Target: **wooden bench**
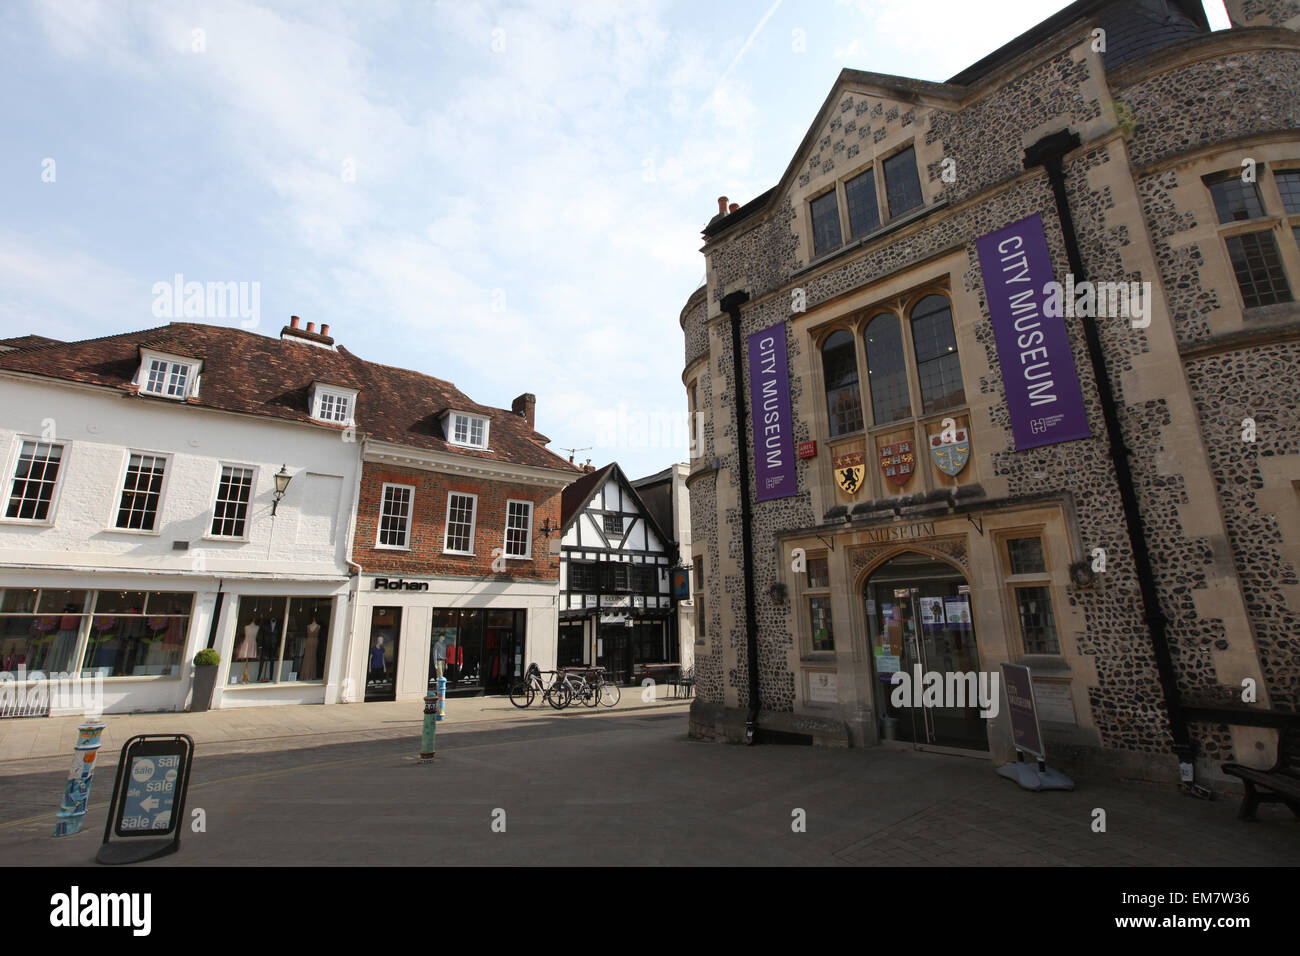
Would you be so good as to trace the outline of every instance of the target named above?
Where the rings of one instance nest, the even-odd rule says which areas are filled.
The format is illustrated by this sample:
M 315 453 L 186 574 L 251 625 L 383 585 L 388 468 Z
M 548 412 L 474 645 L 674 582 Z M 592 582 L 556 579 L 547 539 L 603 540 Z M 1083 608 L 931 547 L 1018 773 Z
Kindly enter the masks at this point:
M 1242 820 L 1254 820 L 1257 807 L 1262 802 L 1281 802 L 1286 804 L 1296 817 L 1300 820 L 1300 729 L 1293 723 L 1279 729 L 1277 756 L 1274 766 L 1268 770 L 1261 770 L 1232 763 L 1222 765 L 1223 773 L 1242 779 L 1246 792 L 1237 816 Z

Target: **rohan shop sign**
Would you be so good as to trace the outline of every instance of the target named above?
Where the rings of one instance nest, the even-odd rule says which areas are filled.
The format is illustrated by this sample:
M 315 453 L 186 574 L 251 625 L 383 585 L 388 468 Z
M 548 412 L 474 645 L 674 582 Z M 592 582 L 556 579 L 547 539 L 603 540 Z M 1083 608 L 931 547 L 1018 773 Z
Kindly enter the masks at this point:
M 399 579 L 376 578 L 373 583 L 373 589 L 379 590 L 429 591 L 429 582 L 409 581 Z

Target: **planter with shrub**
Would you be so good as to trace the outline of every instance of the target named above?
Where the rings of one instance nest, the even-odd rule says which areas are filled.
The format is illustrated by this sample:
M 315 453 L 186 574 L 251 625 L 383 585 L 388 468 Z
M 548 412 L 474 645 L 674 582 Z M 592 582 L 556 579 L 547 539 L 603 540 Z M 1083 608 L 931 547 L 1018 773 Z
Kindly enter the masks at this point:
M 220 656 L 215 649 L 208 648 L 198 651 L 193 660 L 194 669 L 193 690 L 189 712 L 201 712 L 210 710 L 213 693 L 216 685 L 220 660 Z

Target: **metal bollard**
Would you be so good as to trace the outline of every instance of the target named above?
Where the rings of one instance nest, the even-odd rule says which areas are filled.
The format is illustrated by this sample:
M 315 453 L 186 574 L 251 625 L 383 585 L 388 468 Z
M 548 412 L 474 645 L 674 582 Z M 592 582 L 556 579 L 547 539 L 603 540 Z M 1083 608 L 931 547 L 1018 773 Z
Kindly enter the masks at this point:
M 446 688 L 447 684 L 445 677 L 439 676 L 437 680 L 437 715 L 436 719 L 440 721 L 445 719 Z
M 78 741 L 74 748 L 74 762 L 66 784 L 53 835 L 57 837 L 80 832 L 88 805 L 89 793 L 105 723 L 92 721 L 78 727 Z
M 436 722 L 438 718 L 438 696 L 430 694 L 425 697 L 422 738 L 420 756 L 421 762 L 431 762 L 435 756 L 436 750 Z

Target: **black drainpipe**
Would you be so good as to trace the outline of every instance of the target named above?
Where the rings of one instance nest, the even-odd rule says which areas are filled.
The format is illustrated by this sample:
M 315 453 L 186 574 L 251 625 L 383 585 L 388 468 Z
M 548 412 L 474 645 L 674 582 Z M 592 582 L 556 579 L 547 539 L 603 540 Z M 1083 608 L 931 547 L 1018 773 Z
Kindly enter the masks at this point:
M 219 585 L 213 612 L 212 622 L 207 645 L 208 648 L 214 648 L 217 630 L 225 596 L 222 589 L 223 585 L 223 579 L 219 579 Z
M 1143 522 L 1128 457 L 1130 453 L 1124 442 L 1111 381 L 1106 365 L 1095 319 L 1083 318 L 1082 322 L 1094 377 L 1096 381 L 1109 442 L 1109 453 L 1115 469 L 1144 610 L 1173 738 L 1173 750 L 1181 763 L 1191 763 L 1194 752 L 1179 692 L 1166 631 L 1167 618 L 1160 606 Z M 1088 278 L 1079 249 L 1077 235 L 1066 192 L 1062 157 L 1082 144 L 1078 133 L 1064 130 L 1043 138 L 1026 150 L 1024 164 L 1026 170 L 1041 165 L 1048 175 L 1062 229 L 1069 264 L 1077 284 Z
M 743 565 L 745 596 L 745 614 L 749 707 L 746 720 L 746 745 L 753 745 L 756 741 L 760 706 L 756 609 L 753 567 L 752 516 L 749 494 L 750 482 L 749 451 L 747 416 L 744 399 L 744 381 L 740 307 L 750 299 L 747 292 L 735 291 L 721 299 L 721 307 L 730 316 L 733 351 L 734 402 L 739 462 Z

